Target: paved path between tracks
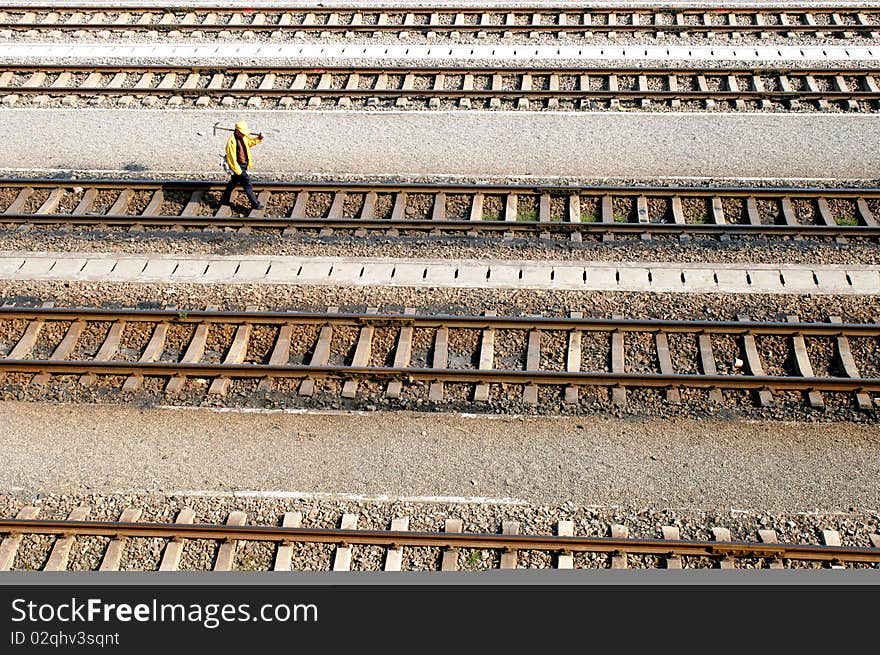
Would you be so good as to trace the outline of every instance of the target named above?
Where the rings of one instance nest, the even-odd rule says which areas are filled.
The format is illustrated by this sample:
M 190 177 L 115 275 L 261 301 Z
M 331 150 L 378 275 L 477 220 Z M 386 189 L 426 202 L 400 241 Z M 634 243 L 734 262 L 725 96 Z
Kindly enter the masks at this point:
M 66 281 L 148 283 L 243 284 L 475 288 L 705 293 L 814 294 L 876 295 L 880 291 L 880 266 L 838 265 L 712 264 L 510 261 L 313 257 L 147 255 L 79 253 L 52 254 L 3 252 L 0 256 L 0 280 Z
M 688 419 L 617 420 L 592 416 L 562 418 L 469 416 L 437 413 L 383 412 L 340 414 L 144 409 L 132 407 L 0 402 L 0 451 L 5 459 L 0 471 L 0 490 L 43 493 L 172 492 L 177 490 L 347 493 L 390 496 L 508 497 L 533 503 L 618 504 L 637 506 L 847 512 L 852 506 L 874 508 L 880 504 L 880 439 L 875 425 Z
M 518 176 L 590 178 L 699 180 L 737 178 L 759 178 L 865 180 L 875 178 L 880 170 L 880 122 L 876 114 L 817 113 L 621 112 L 485 111 L 471 110 L 428 111 L 278 110 L 178 110 L 66 109 L 13 109 L 0 111 L 0 168 L 67 174 L 71 171 L 114 174 L 142 171 L 164 176 L 222 174 L 220 163 L 227 133 L 213 134 L 213 124 L 230 125 L 244 118 L 267 138 L 254 152 L 253 176 L 274 175 L 290 180 L 299 175 L 470 176 L 501 180 Z

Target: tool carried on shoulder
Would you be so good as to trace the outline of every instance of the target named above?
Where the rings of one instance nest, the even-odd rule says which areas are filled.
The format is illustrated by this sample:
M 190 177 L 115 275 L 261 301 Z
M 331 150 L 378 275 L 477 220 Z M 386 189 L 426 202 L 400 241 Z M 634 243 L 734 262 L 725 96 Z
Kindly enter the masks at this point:
M 220 123 L 219 121 L 213 125 L 213 134 L 216 135 L 218 130 L 233 132 L 235 131 L 235 128 L 220 127 Z M 250 137 L 255 138 L 259 137 L 259 134 L 251 132 L 249 134 Z

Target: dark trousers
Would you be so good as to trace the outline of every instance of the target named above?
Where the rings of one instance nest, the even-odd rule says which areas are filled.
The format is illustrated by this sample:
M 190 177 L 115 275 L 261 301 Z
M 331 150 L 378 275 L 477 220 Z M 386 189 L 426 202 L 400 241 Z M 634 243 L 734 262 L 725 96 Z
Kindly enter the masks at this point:
M 242 171 L 240 175 L 233 174 L 230 180 L 226 186 L 222 195 L 221 203 L 230 203 L 232 193 L 236 186 L 241 186 L 252 206 L 256 206 L 258 201 L 254 193 L 248 173 L 246 163 L 240 165 Z

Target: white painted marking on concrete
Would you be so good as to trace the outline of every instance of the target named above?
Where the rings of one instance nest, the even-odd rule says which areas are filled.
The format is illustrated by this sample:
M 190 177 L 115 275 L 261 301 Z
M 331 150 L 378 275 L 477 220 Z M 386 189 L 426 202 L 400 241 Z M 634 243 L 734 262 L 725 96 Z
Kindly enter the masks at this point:
M 316 492 L 280 491 L 239 491 L 225 492 L 206 490 L 181 490 L 170 492 L 169 496 L 244 498 L 267 498 L 328 501 L 437 503 L 462 504 L 489 504 L 512 505 L 526 505 L 528 501 L 507 497 L 498 498 L 475 496 L 405 496 Z
M 243 414 L 268 414 L 320 416 L 372 416 L 384 414 L 393 414 L 398 417 L 403 415 L 429 419 L 437 416 L 438 412 L 414 409 L 386 411 L 379 410 L 375 411 L 340 409 L 292 408 L 223 407 L 213 407 L 162 405 L 157 405 L 152 408 L 156 410 Z M 512 421 L 512 420 L 575 421 L 582 417 L 561 415 L 544 415 L 540 416 L 517 414 L 479 414 L 463 412 L 442 412 L 447 416 L 452 416 L 465 420 Z M 106 406 L 94 403 L 85 403 L 86 405 L 97 408 L 106 408 Z M 454 427 L 454 429 L 464 432 L 462 428 Z M 792 424 L 796 422 L 786 422 Z
M 412 409 L 389 412 L 378 410 L 373 411 L 342 409 L 290 408 L 230 407 L 209 407 L 191 406 L 157 405 L 153 408 L 158 410 L 220 413 L 247 414 L 282 414 L 318 416 L 370 416 L 392 413 L 396 416 L 404 415 L 425 418 L 435 417 L 438 412 Z M 460 412 L 444 412 L 445 415 L 466 419 L 505 420 L 534 419 L 535 415 L 507 414 L 488 414 L 482 415 Z M 542 415 L 540 420 L 574 420 L 572 416 L 556 415 Z M 93 404 L 85 403 L 91 407 L 106 408 L 106 405 Z

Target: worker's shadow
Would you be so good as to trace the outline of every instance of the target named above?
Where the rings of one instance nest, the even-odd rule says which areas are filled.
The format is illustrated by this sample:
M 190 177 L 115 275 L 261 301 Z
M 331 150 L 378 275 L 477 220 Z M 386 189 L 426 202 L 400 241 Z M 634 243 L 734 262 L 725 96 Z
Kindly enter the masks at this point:
M 234 216 L 249 216 L 251 209 L 249 205 L 239 204 L 234 202 L 229 205 L 230 212 Z M 216 211 L 220 209 L 222 206 L 219 199 L 214 199 L 206 202 L 207 206 Z
M 246 205 L 233 204 L 231 207 L 231 211 L 233 215 L 249 216 L 251 210 L 250 206 Z

